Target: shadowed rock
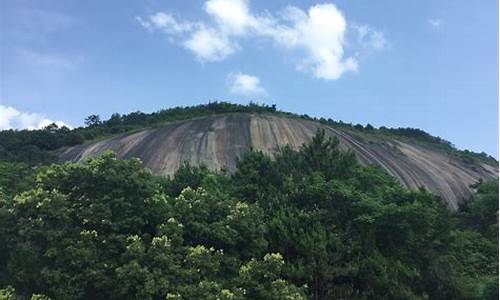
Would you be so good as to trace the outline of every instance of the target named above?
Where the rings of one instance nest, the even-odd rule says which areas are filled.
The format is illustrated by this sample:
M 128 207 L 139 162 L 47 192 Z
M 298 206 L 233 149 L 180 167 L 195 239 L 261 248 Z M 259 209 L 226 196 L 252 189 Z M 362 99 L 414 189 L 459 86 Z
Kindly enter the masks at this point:
M 451 154 L 416 143 L 406 142 L 377 135 L 366 134 L 360 137 L 345 130 L 334 128 L 307 120 L 264 115 L 232 114 L 179 122 L 159 128 L 143 130 L 138 132 L 121 135 L 102 141 L 68 148 L 61 156 L 62 160 L 79 161 L 96 156 L 106 150 L 114 150 L 120 158 L 138 157 L 154 174 L 166 176 L 174 174 L 184 161 L 194 165 L 204 164 L 215 171 L 224 168 L 232 172 L 235 168 L 237 158 L 252 148 L 272 155 L 281 147 L 288 145 L 297 150 L 302 144 L 310 142 L 318 128 L 323 128 L 328 136 L 335 136 L 339 139 L 341 149 L 352 149 L 363 164 L 378 164 L 390 173 L 403 185 L 409 188 L 424 187 L 441 196 L 450 208 L 457 209 L 459 202 L 470 196 L 472 192 L 470 185 L 482 180 L 492 179 L 498 177 L 498 167 L 482 163 L 471 163 Z

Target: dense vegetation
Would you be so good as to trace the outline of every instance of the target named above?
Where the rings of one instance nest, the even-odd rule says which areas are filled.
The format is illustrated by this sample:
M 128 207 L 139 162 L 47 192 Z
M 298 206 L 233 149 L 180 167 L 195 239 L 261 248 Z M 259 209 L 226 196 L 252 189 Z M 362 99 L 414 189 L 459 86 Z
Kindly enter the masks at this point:
M 103 120 L 97 115 L 91 115 L 85 119 L 85 126 L 70 130 L 65 127 L 59 128 L 54 124 L 40 130 L 10 130 L 0 131 L 0 163 L 5 161 L 21 163 L 31 166 L 46 164 L 57 160 L 57 149 L 82 143 L 86 141 L 103 138 L 112 135 L 155 126 L 160 126 L 166 123 L 221 114 L 240 113 L 263 113 L 304 119 L 321 122 L 326 125 L 344 129 L 363 134 L 383 136 L 389 136 L 393 138 L 409 138 L 414 142 L 418 141 L 435 146 L 452 154 L 458 155 L 472 162 L 477 160 L 489 163 L 497 163 L 495 159 L 485 153 L 476 153 L 468 151 L 459 151 L 449 142 L 438 137 L 433 136 L 419 129 L 409 128 L 390 128 L 382 127 L 377 129 L 369 124 L 363 126 L 359 124 L 355 125 L 331 119 L 313 118 L 307 115 L 298 115 L 277 110 L 275 105 L 262 105 L 251 103 L 247 105 L 235 104 L 224 102 L 211 102 L 211 103 L 187 107 L 176 107 L 162 110 L 148 114 L 140 112 L 134 112 L 124 115 L 114 114 L 107 120 Z
M 0 298 L 11 299 L 154 299 L 498 299 L 498 182 L 479 184 L 477 195 L 455 213 L 444 208 L 437 197 L 425 191 L 411 191 L 403 188 L 379 168 L 360 166 L 352 152 L 340 152 L 337 140 L 327 140 L 320 131 L 311 144 L 297 152 L 285 147 L 273 160 L 259 152 L 250 152 L 239 161 L 237 171 L 231 175 L 214 173 L 203 167 L 183 166 L 172 179 L 156 177 L 142 167 L 138 160 L 119 160 L 112 152 L 82 164 L 68 163 L 38 168 L 36 176 L 12 178 L 11 169 L 19 166 L 15 164 L 0 170 L 1 185 L 0 224 Z

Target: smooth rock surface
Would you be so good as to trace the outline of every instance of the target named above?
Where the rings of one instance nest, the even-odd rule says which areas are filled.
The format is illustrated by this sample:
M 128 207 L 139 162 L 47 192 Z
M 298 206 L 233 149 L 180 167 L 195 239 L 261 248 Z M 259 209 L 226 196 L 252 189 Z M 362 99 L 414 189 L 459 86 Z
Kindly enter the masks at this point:
M 98 142 L 68 148 L 61 155 L 61 160 L 81 161 L 98 155 L 106 150 L 114 150 L 120 158 L 138 157 L 154 174 L 166 176 L 171 175 L 185 162 L 195 165 L 204 164 L 215 171 L 224 168 L 230 171 L 235 169 L 236 159 L 250 149 L 260 150 L 271 155 L 280 147 L 288 145 L 297 150 L 302 144 L 310 142 L 318 128 L 324 128 L 327 135 L 335 136 L 339 139 L 341 149 L 352 149 L 363 164 L 377 164 L 381 166 L 397 179 L 403 185 L 410 188 L 424 187 L 439 195 L 451 209 L 456 209 L 461 201 L 469 197 L 472 192 L 470 185 L 482 179 L 486 180 L 498 177 L 498 165 L 494 166 L 482 163 L 469 163 L 445 152 L 414 143 L 379 137 L 375 135 L 365 135 L 362 139 L 345 130 L 337 129 L 307 120 L 266 115 L 232 114 L 178 122 L 161 127 L 118 136 Z

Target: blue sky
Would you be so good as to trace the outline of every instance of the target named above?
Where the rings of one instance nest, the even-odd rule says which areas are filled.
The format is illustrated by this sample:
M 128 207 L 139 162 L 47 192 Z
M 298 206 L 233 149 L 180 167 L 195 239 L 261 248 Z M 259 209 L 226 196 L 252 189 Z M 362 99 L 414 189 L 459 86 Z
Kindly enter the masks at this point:
M 147 112 L 178 105 L 190 105 L 216 100 L 246 103 L 250 100 L 274 104 L 283 110 L 357 123 L 394 127 L 416 127 L 447 139 L 459 147 L 498 156 L 498 0 L 474 1 L 398 1 L 341 0 L 330 2 L 313 1 L 175 0 L 101 1 L 54 0 L 26 1 L 1 1 L 0 128 L 37 127 L 50 121 L 59 121 L 72 126 L 80 126 L 86 116 L 96 113 L 105 118 L 114 112 L 125 113 L 138 110 Z

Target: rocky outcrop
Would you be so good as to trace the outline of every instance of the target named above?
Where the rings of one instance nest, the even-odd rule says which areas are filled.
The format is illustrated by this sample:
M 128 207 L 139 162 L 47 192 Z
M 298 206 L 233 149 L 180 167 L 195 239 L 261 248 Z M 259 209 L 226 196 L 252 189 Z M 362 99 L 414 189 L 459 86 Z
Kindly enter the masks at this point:
M 286 144 L 297 150 L 302 144 L 310 142 L 318 128 L 324 128 L 326 135 L 335 136 L 339 139 L 341 149 L 352 149 L 363 164 L 378 164 L 390 173 L 403 185 L 410 188 L 424 187 L 440 195 L 450 208 L 456 209 L 460 201 L 470 196 L 472 191 L 470 185 L 480 180 L 486 180 L 498 177 L 498 165 L 466 162 L 458 157 L 422 144 L 392 139 L 378 135 L 357 135 L 345 130 L 331 127 L 307 120 L 266 115 L 232 114 L 204 118 L 174 123 L 157 128 L 121 135 L 105 140 L 69 148 L 60 155 L 62 160 L 79 161 L 98 155 L 106 150 L 113 150 L 122 158 L 138 157 L 154 174 L 166 176 L 172 175 L 184 161 L 194 165 L 204 164 L 215 171 L 224 168 L 230 171 L 234 170 L 237 158 L 250 149 L 260 150 L 271 155 Z

